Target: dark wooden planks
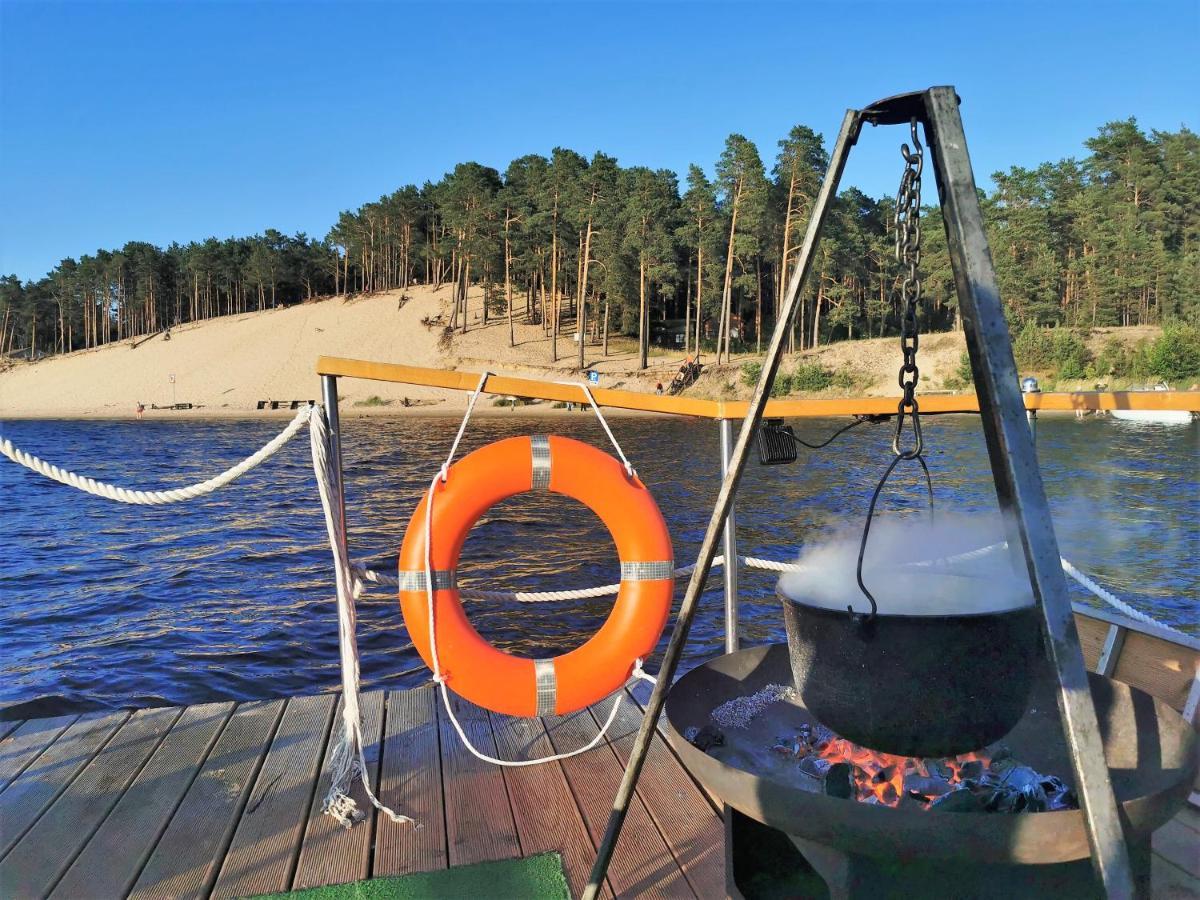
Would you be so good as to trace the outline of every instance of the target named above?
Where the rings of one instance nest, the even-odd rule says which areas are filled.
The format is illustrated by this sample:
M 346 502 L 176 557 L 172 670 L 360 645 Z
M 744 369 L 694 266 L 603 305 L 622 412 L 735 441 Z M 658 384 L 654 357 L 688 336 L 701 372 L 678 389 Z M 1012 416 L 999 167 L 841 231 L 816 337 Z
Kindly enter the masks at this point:
M 1130 630 L 1126 636 L 1113 678 L 1131 685 L 1165 701 L 1178 711 L 1184 708 L 1200 659 L 1200 654 L 1193 650 L 1162 639 Z
M 126 895 L 130 890 L 233 710 L 235 704 L 228 702 L 187 707 L 54 889 L 52 897 L 71 898 L 85 896 L 117 897 Z
M 0 790 L 4 789 L 71 724 L 79 717 L 74 715 L 69 715 L 48 719 L 30 720 L 25 722 L 0 741 Z
M 160 708 L 136 711 L 121 727 L 100 754 L 91 761 L 0 863 L 0 882 L 8 898 L 41 897 L 49 893 L 100 824 L 115 805 L 182 712 L 177 708 Z
M 206 896 L 213 885 L 250 790 L 271 742 L 283 711 L 285 700 L 240 704 L 227 723 L 173 816 L 132 890 L 131 897 L 146 900 L 153 898 L 196 898 Z
M 660 734 L 656 730 L 636 789 L 692 887 L 700 897 L 726 897 L 724 854 L 724 827 L 720 818 Z M 641 724 L 642 713 L 634 698 L 627 695 L 609 734 L 609 740 L 623 767 L 627 765 L 635 736 Z M 593 717 L 601 711 L 593 708 Z
M 586 885 L 596 852 L 559 761 L 533 766 L 503 768 L 503 774 L 508 790 L 523 856 L 549 851 L 557 851 L 562 855 L 564 871 L 573 896 L 579 896 Z M 555 753 L 541 720 L 491 714 L 491 719 L 500 758 L 514 760 L 542 759 Z
M 284 891 L 289 888 L 304 827 L 319 773 L 319 765 L 328 737 L 336 696 L 328 695 L 289 698 L 271 745 L 242 814 L 213 891 L 214 898 L 237 897 Z
M 442 709 L 439 719 L 440 738 L 443 763 L 444 795 L 449 864 L 453 866 L 520 857 L 520 845 L 503 775 L 499 767 L 478 759 L 468 752 Z M 451 704 L 459 721 L 472 744 L 483 753 L 495 756 L 496 749 L 489 721 L 485 712 L 451 694 Z
M 695 896 L 652 820 L 640 796 L 635 795 L 630 805 L 628 815 L 609 870 L 609 881 L 617 896 L 674 898 Z M 562 766 L 594 843 L 598 845 L 603 836 L 623 770 L 612 748 L 603 743 L 588 753 L 562 760 Z M 571 715 L 544 720 L 552 743 L 558 753 L 570 751 L 588 743 L 598 730 L 592 717 L 586 710 Z M 607 703 L 597 709 L 597 715 L 606 717 L 610 709 Z
M 377 795 L 382 803 L 398 813 L 412 817 L 416 823 L 394 823 L 382 814 L 377 816 L 374 868 L 375 876 L 405 874 L 446 868 L 448 864 L 441 759 L 438 729 L 438 698 L 433 686 L 388 693 L 384 749 Z
M 1167 823 L 1152 834 L 1152 847 L 1154 852 L 1187 873 L 1194 879 L 1200 879 L 1200 834 L 1176 818 Z
M 105 716 L 85 716 L 76 721 L 15 780 L 0 796 L 0 856 L 8 852 L 44 811 L 62 792 L 128 718 L 130 713 L 123 711 Z
M 329 769 L 330 759 L 342 730 L 342 704 L 339 700 L 333 720 L 317 790 L 314 796 L 291 890 L 357 881 L 366 878 L 370 873 L 371 842 L 375 810 L 362 786 L 361 780 L 356 779 L 350 792 L 366 819 L 349 828 L 344 827 L 321 810 L 329 784 Z M 373 788 L 377 787 L 380 741 L 383 723 L 385 694 L 381 691 L 360 695 L 361 725 L 369 778 Z

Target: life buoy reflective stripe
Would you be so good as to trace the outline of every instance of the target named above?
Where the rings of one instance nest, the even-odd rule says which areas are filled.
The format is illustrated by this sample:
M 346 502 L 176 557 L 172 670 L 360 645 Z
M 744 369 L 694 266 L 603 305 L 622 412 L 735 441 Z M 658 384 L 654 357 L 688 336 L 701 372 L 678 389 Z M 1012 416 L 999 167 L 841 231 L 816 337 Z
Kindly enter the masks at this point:
M 587 444 L 560 436 L 511 437 L 478 449 L 450 467 L 448 479 L 435 487 L 432 544 L 436 638 L 441 671 L 447 685 L 469 701 L 496 712 L 524 716 L 566 714 L 594 703 L 620 688 L 629 677 L 636 660 L 651 653 L 669 616 L 673 590 L 673 552 L 666 524 L 648 489 L 613 457 Z M 468 531 L 485 511 L 501 500 L 531 490 L 546 490 L 571 497 L 587 506 L 604 522 L 614 539 L 621 563 L 621 586 L 611 612 L 597 633 L 580 647 L 553 659 L 536 660 L 507 654 L 488 643 L 467 620 L 457 588 L 457 565 Z M 426 587 L 425 510 L 429 497 L 426 493 L 408 525 L 399 558 L 400 600 L 407 629 L 420 656 L 432 669 Z

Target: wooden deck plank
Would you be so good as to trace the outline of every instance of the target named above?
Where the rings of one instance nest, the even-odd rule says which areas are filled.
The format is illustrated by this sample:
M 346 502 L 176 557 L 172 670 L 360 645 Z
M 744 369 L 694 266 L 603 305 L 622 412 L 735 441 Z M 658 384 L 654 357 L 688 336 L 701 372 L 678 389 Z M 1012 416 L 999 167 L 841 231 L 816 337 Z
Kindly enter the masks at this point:
M 409 690 L 388 692 L 384 748 L 377 795 L 382 803 L 398 813 L 411 816 L 417 823 L 395 823 L 382 814 L 377 817 L 373 873 L 377 876 L 400 875 L 447 868 L 448 855 L 438 723 L 438 700 L 434 687 L 428 686 Z
M 229 898 L 284 891 L 290 886 L 300 842 L 318 777 L 320 760 L 327 740 L 336 696 L 330 694 L 289 699 L 271 745 L 242 814 L 213 891 L 214 898 Z
M 655 732 L 637 788 L 650 814 L 692 887 L 700 898 L 720 898 L 726 896 L 724 852 L 724 826 L 720 818 L 660 734 Z M 608 736 L 623 768 L 627 765 L 636 734 L 641 724 L 642 714 L 634 697 L 627 695 Z M 593 717 L 599 712 L 593 707 Z
M 136 900 L 165 900 L 171 898 L 196 898 L 207 896 L 216 878 L 247 798 L 270 745 L 285 705 L 285 700 L 241 703 L 232 715 L 176 811 L 134 886 L 130 896 Z
M 1152 848 L 1154 852 L 1186 872 L 1194 878 L 1200 879 L 1200 834 L 1188 827 L 1177 819 L 1172 819 L 1152 834 Z
M 67 787 L 76 776 L 94 757 L 129 716 L 127 710 L 105 716 L 84 716 L 75 722 L 0 795 L 0 856 L 6 854 L 32 825 L 42 813 Z
M 1200 895 L 1200 879 L 1195 878 L 1155 853 L 1151 858 L 1151 886 L 1150 895 L 1153 900 L 1196 900 Z
M 8 720 L 0 721 L 0 742 L 14 731 L 21 727 L 26 720 L 16 719 L 14 720 Z
M 523 857 L 549 851 L 557 851 L 562 855 L 564 872 L 573 896 L 580 896 L 586 884 L 595 855 L 595 848 L 559 761 L 535 766 L 504 768 L 502 772 L 507 785 Z M 554 749 L 540 720 L 490 714 L 500 758 L 518 760 L 540 758 L 553 755 Z M 611 891 L 606 884 L 606 895 L 611 897 Z
M 66 899 L 85 896 L 114 897 L 124 896 L 129 892 L 236 705 L 226 702 L 186 707 L 169 732 L 56 886 L 51 896 Z
M 1131 630 L 1127 635 L 1113 677 L 1163 700 L 1178 710 L 1183 709 L 1200 661 L 1200 655 L 1188 648 L 1148 635 Z
M 34 759 L 55 741 L 62 732 L 78 718 L 75 714 L 47 719 L 28 720 L 0 741 L 0 791 L 6 789 Z
M 181 713 L 179 707 L 138 710 L 124 723 L 101 753 L 91 761 L 0 863 L 0 881 L 7 896 L 13 898 L 40 897 L 49 893 L 100 824 L 116 804 Z
M 1109 623 L 1075 613 L 1074 617 L 1086 667 L 1090 671 L 1095 671 L 1107 635 L 1110 627 Z
M 373 822 L 376 812 L 358 779 L 352 784 L 351 794 L 366 819 L 347 829 L 321 810 L 329 784 L 330 759 L 342 729 L 342 703 L 339 699 L 331 725 L 331 732 L 309 816 L 292 885 L 292 890 L 357 881 L 368 877 L 370 870 Z M 377 785 L 385 695 L 381 690 L 360 695 L 360 707 L 364 753 L 372 786 Z
M 669 848 L 653 822 L 640 796 L 635 795 L 631 802 L 624 827 L 613 856 L 609 872 L 610 884 L 617 895 L 625 897 L 693 897 L 694 893 L 673 858 Z M 604 834 L 623 771 L 612 748 L 604 744 L 585 754 L 562 760 L 562 766 L 594 843 L 597 847 Z M 587 710 L 570 715 L 544 720 L 548 734 L 556 752 L 566 752 L 587 744 L 599 730 Z M 596 712 L 606 717 L 610 709 L 606 703 Z
M 439 725 L 444 785 L 444 795 L 449 864 L 453 866 L 520 857 L 520 845 L 504 779 L 499 767 L 479 760 L 467 751 L 444 712 L 439 717 Z M 459 722 L 473 745 L 482 752 L 494 756 L 497 749 L 486 712 L 451 695 L 451 703 Z

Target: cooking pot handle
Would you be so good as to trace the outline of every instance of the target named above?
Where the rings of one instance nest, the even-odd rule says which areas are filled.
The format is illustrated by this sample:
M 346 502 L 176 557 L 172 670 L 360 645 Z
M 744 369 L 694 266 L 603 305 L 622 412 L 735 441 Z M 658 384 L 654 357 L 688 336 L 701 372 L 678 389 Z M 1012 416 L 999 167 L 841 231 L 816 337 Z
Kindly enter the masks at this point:
M 866 586 L 863 579 L 863 566 L 866 548 L 876 506 L 883 488 L 899 463 L 906 460 L 914 460 L 919 463 L 924 474 L 928 496 L 931 521 L 934 513 L 932 482 L 928 466 L 920 453 L 913 455 L 898 454 L 894 457 L 876 486 L 873 493 L 868 509 L 859 549 L 856 572 L 858 586 L 870 603 L 870 613 L 864 616 L 855 612 L 852 605 L 848 605 L 847 609 L 851 616 L 856 618 L 864 629 L 871 627 L 878 612 L 877 602 L 870 590 Z

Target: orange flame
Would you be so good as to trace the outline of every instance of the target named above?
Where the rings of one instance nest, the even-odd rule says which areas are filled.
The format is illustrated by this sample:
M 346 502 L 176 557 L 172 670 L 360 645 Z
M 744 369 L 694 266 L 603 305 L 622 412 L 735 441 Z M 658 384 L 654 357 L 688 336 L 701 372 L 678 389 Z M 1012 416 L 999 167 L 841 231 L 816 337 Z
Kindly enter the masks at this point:
M 905 779 L 910 775 L 928 777 L 930 773 L 924 759 L 899 756 L 873 751 L 841 738 L 834 738 L 816 747 L 820 757 L 833 763 L 844 762 L 850 764 L 855 791 L 855 799 L 893 807 L 898 805 L 905 792 Z M 975 752 L 941 760 L 950 773 L 946 781 L 952 787 L 962 782 L 963 765 L 976 760 L 985 768 L 990 764 L 990 757 Z

